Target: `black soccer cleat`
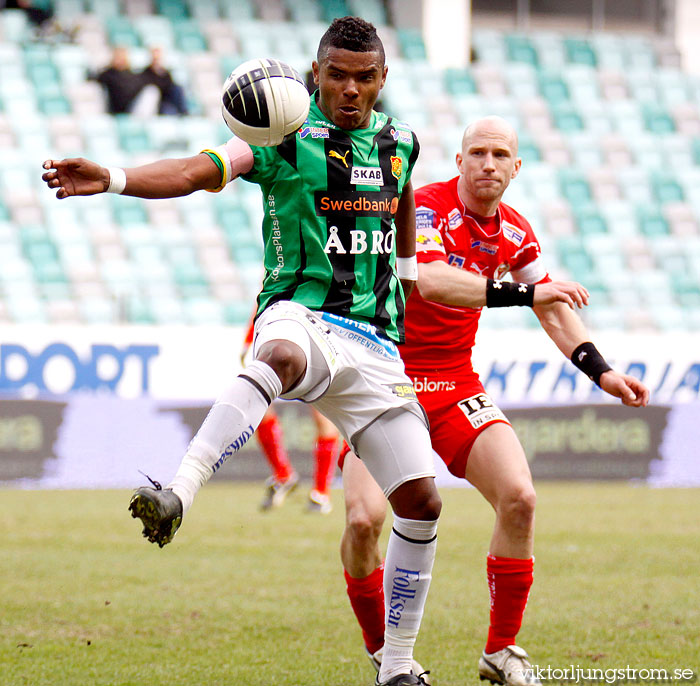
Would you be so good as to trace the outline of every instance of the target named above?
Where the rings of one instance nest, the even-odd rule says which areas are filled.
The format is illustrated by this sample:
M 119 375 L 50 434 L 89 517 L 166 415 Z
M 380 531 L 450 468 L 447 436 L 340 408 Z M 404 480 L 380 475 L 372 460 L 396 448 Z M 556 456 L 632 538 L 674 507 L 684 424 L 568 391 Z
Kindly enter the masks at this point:
M 133 518 L 140 518 L 143 524 L 143 536 L 153 543 L 157 543 L 161 548 L 173 539 L 182 521 L 183 511 L 181 499 L 170 489 L 164 489 L 156 483 L 156 488 L 140 487 L 134 493 L 128 506 Z
M 398 675 L 385 682 L 380 682 L 378 674 L 375 682 L 375 686 L 424 686 L 427 684 L 422 675 L 406 674 Z

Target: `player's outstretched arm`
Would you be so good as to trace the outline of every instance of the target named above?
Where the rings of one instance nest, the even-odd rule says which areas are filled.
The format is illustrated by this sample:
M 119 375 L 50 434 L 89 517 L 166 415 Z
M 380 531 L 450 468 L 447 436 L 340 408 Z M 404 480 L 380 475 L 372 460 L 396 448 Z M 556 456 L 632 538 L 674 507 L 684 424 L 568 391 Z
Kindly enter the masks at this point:
M 621 400 L 623 404 L 634 407 L 647 406 L 649 399 L 649 390 L 644 384 L 634 377 L 617 372 L 610 367 L 591 342 L 586 328 L 576 312 L 560 303 L 533 307 L 543 328 L 564 355 L 605 392 Z
M 213 160 L 206 153 L 187 158 L 168 159 L 124 170 L 104 167 L 92 161 L 82 158 L 72 158 L 60 160 L 46 160 L 42 166 L 46 171 L 41 177 L 48 187 L 56 190 L 56 197 L 62 199 L 73 196 L 85 196 L 109 191 L 142 198 L 168 198 L 184 196 L 198 190 L 218 187 L 221 181 L 221 173 Z M 123 172 L 125 177 L 119 178 Z
M 420 294 L 424 299 L 446 305 L 476 308 L 485 306 L 538 305 L 548 305 L 560 302 L 571 308 L 582 307 L 588 304 L 589 294 L 585 288 L 576 282 L 550 282 L 533 285 L 514 284 L 510 282 L 495 282 L 463 269 L 457 269 L 449 265 L 445 261 L 437 260 L 418 264 L 418 286 Z

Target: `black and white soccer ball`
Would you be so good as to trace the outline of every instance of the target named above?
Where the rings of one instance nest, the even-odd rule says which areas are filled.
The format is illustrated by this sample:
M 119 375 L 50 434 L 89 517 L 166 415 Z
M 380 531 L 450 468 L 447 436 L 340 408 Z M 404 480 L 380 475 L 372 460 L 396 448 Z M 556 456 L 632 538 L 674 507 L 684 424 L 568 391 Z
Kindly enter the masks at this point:
M 234 134 L 251 145 L 260 146 L 278 146 L 286 136 L 298 130 L 307 118 L 310 104 L 309 94 L 303 78 L 289 64 L 273 59 L 262 58 L 246 61 L 231 73 L 224 84 L 222 103 L 222 114 L 227 125 Z

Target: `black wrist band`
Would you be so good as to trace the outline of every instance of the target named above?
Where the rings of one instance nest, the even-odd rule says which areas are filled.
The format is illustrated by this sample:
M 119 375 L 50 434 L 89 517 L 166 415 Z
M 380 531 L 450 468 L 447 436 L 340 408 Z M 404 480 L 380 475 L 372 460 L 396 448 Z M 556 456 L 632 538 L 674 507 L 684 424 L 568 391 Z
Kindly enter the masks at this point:
M 592 342 L 584 342 L 577 347 L 573 352 L 571 356 L 571 361 L 574 365 L 591 379 L 596 385 L 600 386 L 600 378 L 603 373 L 612 369 L 608 364 Z
M 486 306 L 492 308 L 497 307 L 520 306 L 528 306 L 532 307 L 534 300 L 534 284 L 517 283 L 506 281 L 487 279 L 486 294 Z

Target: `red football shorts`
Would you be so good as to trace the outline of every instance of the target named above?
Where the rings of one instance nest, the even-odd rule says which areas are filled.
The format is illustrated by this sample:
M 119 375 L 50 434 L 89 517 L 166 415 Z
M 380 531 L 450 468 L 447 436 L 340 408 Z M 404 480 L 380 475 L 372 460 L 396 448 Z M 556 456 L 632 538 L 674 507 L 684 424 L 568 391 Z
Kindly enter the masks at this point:
M 460 478 L 464 478 L 468 457 L 476 438 L 487 427 L 497 422 L 509 423 L 505 416 L 485 391 L 477 375 L 472 372 L 463 376 L 450 372 L 430 375 L 416 375 L 406 370 L 413 383 L 419 401 L 426 411 L 430 424 L 430 432 L 433 449 L 443 460 L 451 473 Z
M 431 442 L 434 450 L 445 463 L 451 473 L 460 478 L 464 478 L 468 457 L 476 438 L 487 427 L 497 422 L 511 424 L 485 391 L 477 375 L 473 372 L 462 377 L 450 373 L 418 376 L 407 370 L 416 391 L 418 399 L 426 411 L 430 424 Z M 342 471 L 345 456 L 350 448 L 344 442 L 338 464 Z

